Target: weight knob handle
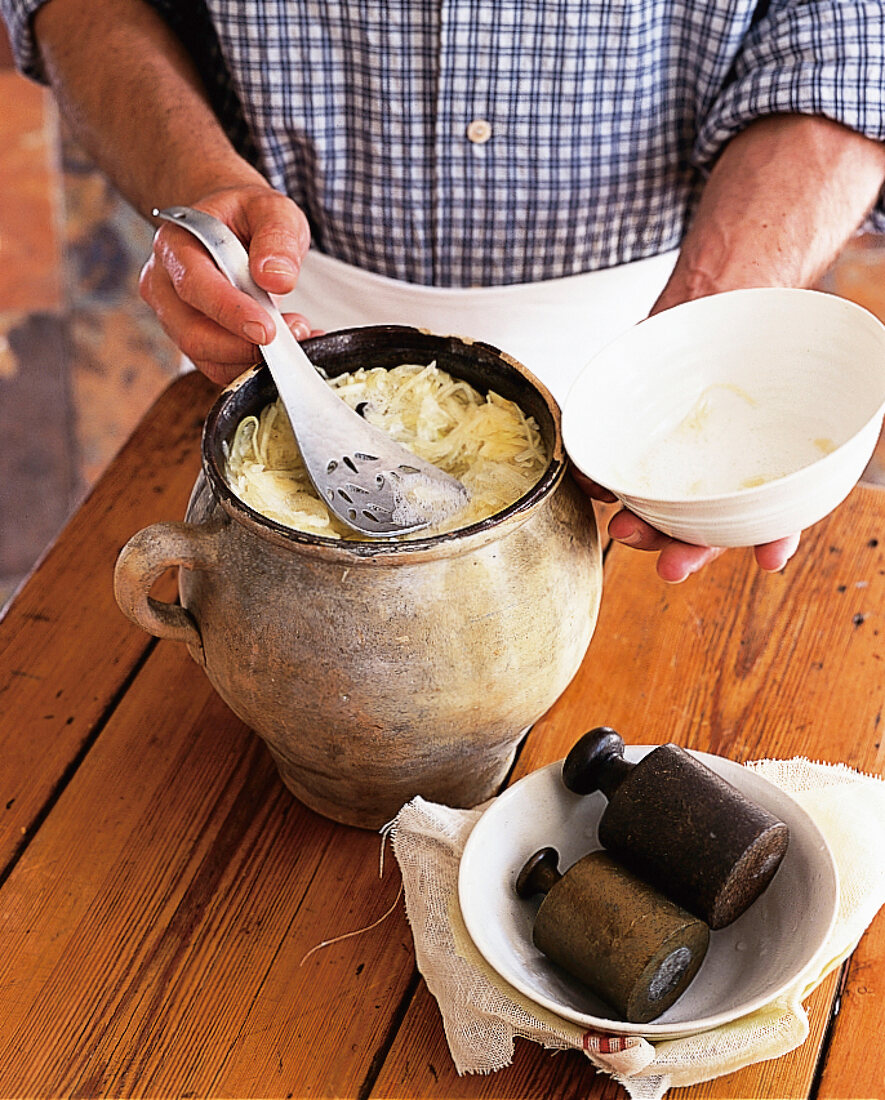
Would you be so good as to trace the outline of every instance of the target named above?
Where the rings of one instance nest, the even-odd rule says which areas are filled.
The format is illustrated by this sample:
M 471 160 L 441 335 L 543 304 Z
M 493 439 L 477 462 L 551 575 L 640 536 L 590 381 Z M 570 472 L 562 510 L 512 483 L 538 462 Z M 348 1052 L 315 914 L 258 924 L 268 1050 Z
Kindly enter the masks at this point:
M 583 735 L 572 748 L 563 762 L 562 776 L 565 786 L 574 793 L 584 795 L 599 790 L 610 798 L 633 768 L 633 764 L 624 759 L 625 742 L 619 733 L 610 727 L 602 726 L 593 729 Z
M 559 856 L 557 850 L 551 847 L 544 847 L 530 856 L 520 871 L 516 881 L 516 894 L 523 899 L 528 899 L 540 893 L 546 895 L 562 877 L 558 868 Z

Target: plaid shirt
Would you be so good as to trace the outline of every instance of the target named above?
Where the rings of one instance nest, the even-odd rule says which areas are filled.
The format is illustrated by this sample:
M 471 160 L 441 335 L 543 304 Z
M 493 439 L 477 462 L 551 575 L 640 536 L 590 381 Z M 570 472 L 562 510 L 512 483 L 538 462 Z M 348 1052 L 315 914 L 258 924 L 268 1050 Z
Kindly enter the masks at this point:
M 262 0 L 151 0 L 188 45 L 210 88 L 216 108 L 238 146 L 306 211 L 316 247 L 350 264 L 413 283 L 442 286 L 496 285 L 564 276 L 643 258 L 678 245 L 709 165 L 730 138 L 757 117 L 782 111 L 825 115 L 881 141 L 885 135 L 885 2 L 831 0 Z M 43 0 L 0 0 L 22 69 L 40 77 L 28 16 Z M 877 209 L 870 225 L 885 230 L 885 212 Z

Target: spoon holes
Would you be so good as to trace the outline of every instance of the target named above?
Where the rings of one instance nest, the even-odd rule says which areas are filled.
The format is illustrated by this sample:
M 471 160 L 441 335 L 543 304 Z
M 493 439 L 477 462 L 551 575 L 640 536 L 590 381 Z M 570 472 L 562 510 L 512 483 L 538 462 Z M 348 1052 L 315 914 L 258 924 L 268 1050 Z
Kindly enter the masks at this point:
M 388 509 L 376 504 L 374 504 L 369 507 L 363 509 L 362 514 L 368 519 L 376 523 L 387 522 L 392 519 L 393 513 L 391 509 Z
M 344 456 L 343 461 L 346 466 L 354 473 L 358 472 L 357 467 L 354 462 L 350 456 Z
M 326 473 L 329 474 L 333 473 L 338 467 L 338 462 L 333 459 L 328 464 L 326 468 Z

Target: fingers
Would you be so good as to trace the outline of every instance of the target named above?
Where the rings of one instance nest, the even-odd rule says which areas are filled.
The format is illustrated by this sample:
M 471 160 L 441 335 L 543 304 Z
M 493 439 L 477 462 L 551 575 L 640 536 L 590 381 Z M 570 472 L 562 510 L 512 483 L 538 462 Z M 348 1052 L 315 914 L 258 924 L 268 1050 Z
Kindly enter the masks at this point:
M 586 493 L 594 499 L 610 503 L 616 500 L 616 496 L 604 487 L 593 481 L 572 465 L 570 468 L 573 478 Z
M 669 583 L 680 583 L 724 552 L 724 548 L 695 546 L 671 539 L 661 551 L 657 562 L 656 571 L 661 578 Z
M 312 329 L 309 322 L 303 315 L 296 313 L 285 313 L 283 317 L 296 339 L 300 342 L 312 336 L 323 335 L 322 330 Z
M 670 583 L 679 583 L 717 557 L 723 552 L 722 548 L 697 546 L 681 542 L 662 533 L 629 511 L 622 510 L 612 518 L 608 530 L 613 539 L 638 549 L 660 552 L 656 567 L 659 577 Z
M 226 384 L 261 358 L 258 345 L 270 342 L 276 332 L 272 317 L 250 296 L 233 287 L 198 241 L 178 226 L 163 223 L 155 235 L 151 256 L 142 271 L 139 287 L 142 297 L 154 309 L 165 332 L 197 367 L 215 381 Z M 198 205 L 228 223 L 249 248 L 251 269 L 257 282 L 271 293 L 285 293 L 294 287 L 303 254 L 310 243 L 306 218 L 288 198 L 266 187 L 248 187 L 216 193 Z M 311 335 L 310 323 L 300 314 L 289 314 L 287 322 L 298 340 Z
M 286 294 L 294 289 L 303 257 L 309 247 L 310 235 L 307 220 L 295 204 L 277 192 L 271 191 L 252 202 L 246 210 L 246 234 L 249 241 L 250 269 L 253 277 L 260 287 L 274 294 Z
M 181 254 L 166 251 L 175 247 L 174 239 L 170 245 L 160 241 L 142 271 L 139 286 L 141 296 L 153 308 L 165 332 L 188 358 L 214 381 L 226 384 L 260 357 L 256 344 L 271 339 L 274 332 L 273 321 L 257 303 L 234 289 L 206 255 L 188 256 L 194 250 L 184 241 Z M 162 260 L 163 255 L 173 268 L 174 277 Z M 185 232 L 171 226 L 177 235 Z
M 663 579 L 671 583 L 679 583 L 724 552 L 723 548 L 695 546 L 678 541 L 662 533 L 628 511 L 623 509 L 613 517 L 609 525 L 609 533 L 613 539 L 642 550 L 658 551 L 657 573 Z M 796 551 L 800 540 L 800 533 L 754 548 L 755 557 L 759 567 L 768 572 L 780 572 Z
M 624 509 L 615 514 L 609 524 L 608 530 L 611 537 L 617 541 L 639 549 L 655 551 L 661 550 L 673 540 L 630 512 Z
M 191 316 L 187 311 L 172 309 L 174 295 L 175 302 L 201 314 L 232 336 L 250 343 L 265 343 L 272 339 L 275 331 L 273 320 L 264 308 L 250 296 L 235 288 L 217 267 L 202 245 L 183 229 L 171 225 L 162 227 L 156 234 L 151 256 L 142 274 L 142 293 L 157 312 L 165 309 L 170 315 L 159 319 L 174 328 L 177 316 Z
M 216 383 L 226 385 L 262 358 L 258 343 L 265 343 L 273 336 L 274 328 L 271 318 L 247 296 L 245 306 L 238 300 L 231 301 L 228 291 L 239 294 L 212 264 L 212 271 L 205 273 L 209 294 L 214 289 L 226 301 L 208 307 L 215 316 L 210 316 L 185 301 L 161 264 L 152 256 L 143 269 L 139 285 L 142 296 L 155 311 L 164 331 L 199 370 Z M 284 318 L 297 340 L 302 340 L 315 334 L 304 315 L 287 313 Z M 231 325 L 240 329 L 239 334 L 230 331 Z M 215 279 L 216 274 L 222 278 L 220 283 Z
M 783 569 L 789 559 L 796 553 L 800 540 L 800 535 L 798 533 L 773 542 L 757 546 L 754 551 L 756 560 L 760 568 L 768 572 L 778 572 Z
M 725 552 L 724 548 L 696 546 L 684 543 L 667 536 L 627 510 L 622 510 L 612 518 L 608 530 L 613 539 L 638 549 L 659 552 L 656 568 L 658 575 L 668 583 L 679 583 Z M 796 534 L 754 548 L 755 557 L 759 567 L 768 572 L 777 572 L 782 570 L 799 546 L 800 535 Z

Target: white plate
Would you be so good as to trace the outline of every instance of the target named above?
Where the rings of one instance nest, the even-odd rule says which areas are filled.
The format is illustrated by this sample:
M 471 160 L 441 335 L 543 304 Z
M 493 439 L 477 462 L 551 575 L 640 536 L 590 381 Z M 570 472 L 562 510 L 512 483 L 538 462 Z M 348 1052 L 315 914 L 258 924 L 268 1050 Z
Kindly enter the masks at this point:
M 726 758 L 696 752 L 691 754 L 790 826 L 790 842 L 784 860 L 767 890 L 739 919 L 726 928 L 712 933 L 709 950 L 698 975 L 677 1002 L 650 1024 L 622 1022 L 584 986 L 547 959 L 532 943 L 532 927 L 540 900 L 528 902 L 516 897 L 515 878 L 526 859 L 540 847 L 551 845 L 560 853 L 560 870 L 564 872 L 581 856 L 600 847 L 595 829 L 607 803 L 601 792 L 582 797 L 569 791 L 561 781 L 561 760 L 529 775 L 504 792 L 481 817 L 466 843 L 459 870 L 459 899 L 466 928 L 479 951 L 500 976 L 534 1002 L 589 1029 L 654 1038 L 673 1038 L 719 1026 L 766 1004 L 810 973 L 834 926 L 838 904 L 838 875 L 831 852 L 813 821 L 792 798 L 759 775 Z M 634 763 L 656 746 L 627 746 L 625 757 Z

